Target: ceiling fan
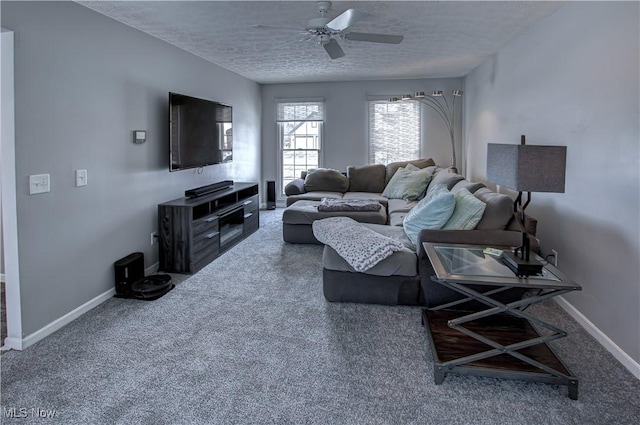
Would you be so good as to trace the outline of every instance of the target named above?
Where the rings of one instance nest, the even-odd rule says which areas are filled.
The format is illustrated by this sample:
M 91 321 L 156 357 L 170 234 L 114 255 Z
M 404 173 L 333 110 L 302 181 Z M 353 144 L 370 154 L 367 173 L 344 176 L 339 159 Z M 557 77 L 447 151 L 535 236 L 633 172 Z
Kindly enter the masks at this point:
M 395 35 L 364 33 L 349 31 L 352 25 L 368 16 L 366 13 L 356 9 L 349 9 L 332 19 L 327 16 L 332 4 L 330 1 L 317 1 L 316 4 L 320 17 L 313 18 L 307 21 L 306 25 L 304 30 L 282 27 L 278 27 L 262 25 L 254 25 L 254 28 L 296 31 L 306 36 L 301 41 L 307 41 L 312 40 L 321 45 L 332 59 L 336 59 L 345 56 L 345 53 L 337 41 L 339 40 L 363 41 L 368 42 L 390 44 L 398 44 L 403 40 L 404 36 L 400 35 Z

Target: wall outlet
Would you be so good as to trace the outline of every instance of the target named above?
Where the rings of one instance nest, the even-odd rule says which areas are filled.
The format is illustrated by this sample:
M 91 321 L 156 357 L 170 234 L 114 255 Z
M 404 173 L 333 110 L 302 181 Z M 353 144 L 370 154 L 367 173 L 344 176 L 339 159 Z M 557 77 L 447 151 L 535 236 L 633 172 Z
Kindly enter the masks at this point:
M 557 267 L 558 265 L 558 252 L 554 249 L 551 250 L 551 251 L 553 255 L 554 266 Z
M 158 235 L 155 231 L 150 234 L 150 243 L 151 245 L 155 245 L 156 244 L 158 240 Z
M 50 192 L 50 174 L 41 174 L 37 175 L 29 175 L 29 193 L 30 195 L 42 193 Z

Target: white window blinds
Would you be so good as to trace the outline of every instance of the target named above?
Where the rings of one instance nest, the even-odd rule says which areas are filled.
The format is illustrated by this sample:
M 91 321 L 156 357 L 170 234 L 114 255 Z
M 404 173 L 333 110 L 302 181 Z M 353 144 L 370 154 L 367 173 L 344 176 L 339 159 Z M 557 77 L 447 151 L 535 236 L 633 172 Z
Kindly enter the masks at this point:
M 279 122 L 294 121 L 324 121 L 324 102 L 278 102 L 277 107 L 277 116 L 276 120 Z
M 387 164 L 398 161 L 405 161 L 409 159 L 420 158 L 420 104 L 416 102 L 391 102 L 384 100 L 369 100 L 369 163 L 374 164 Z

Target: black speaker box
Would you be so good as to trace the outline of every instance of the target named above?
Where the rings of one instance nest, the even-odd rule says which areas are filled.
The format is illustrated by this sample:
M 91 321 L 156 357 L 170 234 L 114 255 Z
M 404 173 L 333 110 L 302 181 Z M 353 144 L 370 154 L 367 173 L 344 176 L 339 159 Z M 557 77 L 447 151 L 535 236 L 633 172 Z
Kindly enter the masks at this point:
M 123 298 L 130 298 L 144 300 L 154 300 L 159 298 L 175 287 L 170 275 L 157 275 L 146 277 L 144 275 L 144 257 L 143 253 L 137 252 L 129 255 L 119 260 L 114 263 L 116 297 Z
M 276 208 L 276 198 L 275 181 L 268 181 L 266 182 L 267 186 L 267 208 L 268 210 L 272 210 Z

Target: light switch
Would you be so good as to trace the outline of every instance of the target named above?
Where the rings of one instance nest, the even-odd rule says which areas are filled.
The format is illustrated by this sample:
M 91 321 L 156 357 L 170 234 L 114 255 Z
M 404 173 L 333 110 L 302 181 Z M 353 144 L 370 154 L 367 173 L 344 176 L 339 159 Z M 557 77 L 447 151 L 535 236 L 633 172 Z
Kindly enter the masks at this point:
M 80 170 L 76 170 L 75 172 L 76 176 L 76 187 L 78 187 L 87 186 L 88 182 L 87 181 L 88 176 L 87 171 L 86 169 L 82 169 Z
M 37 175 L 29 175 L 29 193 L 30 195 L 42 193 L 50 192 L 50 174 L 41 174 Z

